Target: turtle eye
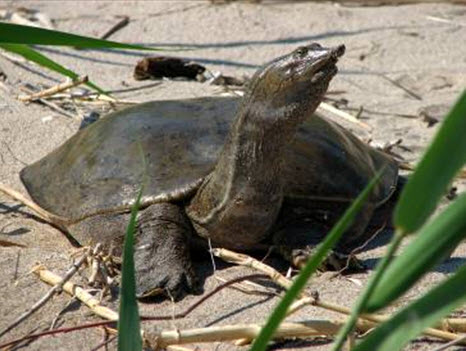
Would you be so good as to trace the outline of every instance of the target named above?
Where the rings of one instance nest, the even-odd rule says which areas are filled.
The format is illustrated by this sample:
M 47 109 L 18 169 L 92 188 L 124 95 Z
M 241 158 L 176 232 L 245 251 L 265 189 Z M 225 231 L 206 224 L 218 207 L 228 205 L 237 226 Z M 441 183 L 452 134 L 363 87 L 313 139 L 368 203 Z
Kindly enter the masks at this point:
M 300 57 L 301 58 L 302 58 L 307 55 L 308 51 L 308 48 L 303 46 L 302 47 L 298 47 L 295 51 L 296 56 Z
M 322 49 L 322 46 L 320 44 L 316 43 L 312 43 L 309 45 L 309 49 L 312 50 L 317 50 Z

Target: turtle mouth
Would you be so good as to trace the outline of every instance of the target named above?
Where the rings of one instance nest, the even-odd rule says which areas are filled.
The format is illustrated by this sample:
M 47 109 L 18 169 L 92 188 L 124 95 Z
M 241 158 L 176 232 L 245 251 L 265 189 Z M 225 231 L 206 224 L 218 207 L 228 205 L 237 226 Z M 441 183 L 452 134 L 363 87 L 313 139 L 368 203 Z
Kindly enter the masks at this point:
M 325 53 L 320 56 L 319 58 L 314 61 L 310 68 L 310 73 L 313 77 L 312 80 L 319 80 L 323 78 L 331 79 L 336 74 L 338 70 L 336 65 L 340 57 L 344 56 L 345 50 L 345 45 L 340 45 L 333 48 L 327 49 Z

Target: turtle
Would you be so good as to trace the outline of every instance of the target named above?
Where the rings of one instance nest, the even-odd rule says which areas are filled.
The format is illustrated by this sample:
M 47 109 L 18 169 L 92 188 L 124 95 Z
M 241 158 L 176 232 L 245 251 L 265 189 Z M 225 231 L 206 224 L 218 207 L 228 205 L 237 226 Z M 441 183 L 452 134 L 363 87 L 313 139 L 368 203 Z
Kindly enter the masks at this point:
M 376 208 L 383 208 L 398 187 L 398 165 L 392 158 L 372 148 L 341 127 L 314 114 L 337 70 L 336 63 L 344 53 L 346 46 L 326 47 L 313 43 L 299 48 L 262 66 L 252 77 L 243 97 L 207 97 L 178 100 L 152 101 L 114 112 L 79 131 L 61 146 L 20 172 L 21 179 L 32 199 L 44 209 L 61 218 L 67 231 L 82 245 L 95 242 L 121 247 L 131 207 L 142 187 L 141 208 L 138 215 L 135 248 L 135 264 L 137 295 L 141 299 L 163 290 L 176 299 L 199 290 L 199 282 L 192 264 L 191 251 L 200 243 L 237 250 L 248 250 L 276 245 L 287 259 L 294 261 L 316 245 L 318 223 L 332 224 L 379 170 L 384 168 L 381 180 L 374 188 L 362 212 L 340 242 L 336 250 L 347 251 L 362 239 Z

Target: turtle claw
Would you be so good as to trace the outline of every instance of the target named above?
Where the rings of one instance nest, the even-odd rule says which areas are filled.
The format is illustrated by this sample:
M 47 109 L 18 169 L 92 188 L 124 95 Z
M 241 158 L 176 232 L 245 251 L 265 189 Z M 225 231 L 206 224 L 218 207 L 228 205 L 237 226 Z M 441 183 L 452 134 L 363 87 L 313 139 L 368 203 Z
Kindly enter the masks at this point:
M 332 250 L 324 260 L 319 268 L 322 271 L 334 271 L 348 273 L 353 273 L 362 272 L 367 270 L 367 268 L 356 256 L 352 255 L 344 254 L 340 252 Z
M 195 293 L 199 291 L 199 284 L 198 279 L 191 266 L 185 267 L 182 265 L 173 265 L 162 267 L 159 266 L 154 269 L 147 269 L 148 266 L 146 261 L 146 265 L 136 270 L 136 296 L 138 299 L 142 299 L 165 294 L 175 301 L 180 300 L 189 293 Z
M 320 271 L 333 271 L 358 272 L 365 271 L 366 268 L 362 262 L 353 255 L 348 255 L 337 251 L 331 250 L 327 255 L 320 265 L 319 268 Z M 309 257 L 313 255 L 315 251 L 315 247 L 307 247 L 303 249 L 295 249 L 291 250 L 291 256 L 290 254 L 291 263 L 298 268 L 302 268 L 306 263 Z

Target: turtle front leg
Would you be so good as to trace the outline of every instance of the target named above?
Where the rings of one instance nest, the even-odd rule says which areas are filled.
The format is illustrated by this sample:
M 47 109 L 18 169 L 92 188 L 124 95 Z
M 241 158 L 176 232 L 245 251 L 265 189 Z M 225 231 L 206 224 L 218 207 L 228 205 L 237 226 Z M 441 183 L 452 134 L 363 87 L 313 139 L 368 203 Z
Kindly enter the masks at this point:
M 195 292 L 198 288 L 198 280 L 193 269 L 190 254 L 189 243 L 192 230 L 189 221 L 181 207 L 170 203 L 161 203 L 152 205 L 140 212 L 138 219 L 138 230 L 135 240 L 136 293 L 138 298 L 142 298 L 154 295 L 164 291 L 171 297 L 177 300 L 183 297 L 186 293 Z

